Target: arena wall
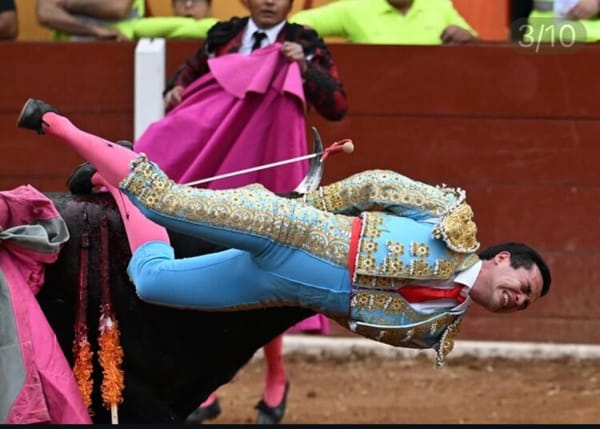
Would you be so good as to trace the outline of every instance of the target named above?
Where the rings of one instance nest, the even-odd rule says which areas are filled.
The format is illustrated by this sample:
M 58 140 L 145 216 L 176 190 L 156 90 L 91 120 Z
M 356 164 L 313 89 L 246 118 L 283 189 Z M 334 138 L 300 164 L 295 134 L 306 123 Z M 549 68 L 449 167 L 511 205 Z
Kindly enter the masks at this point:
M 328 158 L 324 184 L 367 168 L 391 168 L 422 181 L 465 187 L 476 215 L 482 246 L 505 240 L 524 241 L 540 249 L 552 268 L 555 279 L 550 294 L 526 312 L 509 316 L 494 316 L 473 306 L 463 325 L 461 339 L 517 340 L 580 343 L 600 343 L 600 289 L 594 285 L 600 280 L 600 176 L 598 172 L 600 116 L 597 106 L 597 71 L 600 67 L 600 47 L 591 45 L 566 49 L 548 49 L 536 53 L 532 48 L 504 45 L 485 45 L 461 47 L 359 46 L 342 44 L 330 46 L 349 95 L 350 110 L 343 122 L 329 123 L 310 111 L 308 123 L 318 128 L 326 144 L 345 138 L 352 138 L 357 148 L 353 154 Z M 81 159 L 68 149 L 15 126 L 19 110 L 28 97 L 42 98 L 56 105 L 80 127 L 112 140 L 133 138 L 133 43 L 94 42 L 86 43 L 17 42 L 0 44 L 0 80 L 5 83 L 0 91 L 0 187 L 5 190 L 28 182 L 42 191 L 65 191 L 65 179 Z M 167 69 L 169 74 L 196 49 L 198 42 L 168 41 Z M 344 335 L 337 326 L 333 334 Z

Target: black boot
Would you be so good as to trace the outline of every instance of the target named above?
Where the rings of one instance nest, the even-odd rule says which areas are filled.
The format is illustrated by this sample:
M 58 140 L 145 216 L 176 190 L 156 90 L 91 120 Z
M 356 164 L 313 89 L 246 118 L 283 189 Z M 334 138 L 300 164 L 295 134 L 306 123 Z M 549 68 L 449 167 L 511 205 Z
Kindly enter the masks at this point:
M 17 120 L 18 127 L 37 131 L 40 134 L 44 134 L 43 125 L 49 126 L 42 118 L 44 114 L 50 112 L 59 113 L 57 109 L 43 101 L 29 98 L 23 107 Z
M 211 420 L 217 418 L 221 413 L 221 409 L 220 404 L 217 397 L 213 403 L 205 407 L 200 406 L 189 415 L 186 419 L 184 423 L 187 424 L 202 424 L 204 420 Z
M 68 178 L 66 183 L 70 192 L 74 194 L 91 194 L 93 189 L 91 181 L 92 176 L 97 171 L 95 167 L 88 162 L 86 162 L 79 165 Z M 131 142 L 124 140 L 120 140 L 115 143 L 131 150 L 133 149 L 133 145 Z
M 287 403 L 287 397 L 290 385 L 289 379 L 286 384 L 282 400 L 277 406 L 273 407 L 267 405 L 262 398 L 255 407 L 258 411 L 257 419 L 256 424 L 279 424 L 284 417 Z

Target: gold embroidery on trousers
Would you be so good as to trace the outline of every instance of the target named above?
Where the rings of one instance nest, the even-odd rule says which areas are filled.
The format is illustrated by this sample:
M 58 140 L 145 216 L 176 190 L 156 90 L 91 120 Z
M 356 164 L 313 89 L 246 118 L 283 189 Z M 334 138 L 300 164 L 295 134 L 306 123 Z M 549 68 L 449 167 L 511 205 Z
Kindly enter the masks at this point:
M 299 201 L 279 197 L 266 190 L 262 185 L 255 184 L 239 188 L 219 191 L 195 188 L 176 184 L 165 175 L 142 154 L 132 164 L 132 172 L 122 181 L 121 186 L 139 199 L 144 206 L 159 213 L 188 221 L 220 228 L 261 235 L 278 243 L 305 250 L 316 256 L 342 266 L 347 266 L 350 237 L 353 218 L 320 211 Z

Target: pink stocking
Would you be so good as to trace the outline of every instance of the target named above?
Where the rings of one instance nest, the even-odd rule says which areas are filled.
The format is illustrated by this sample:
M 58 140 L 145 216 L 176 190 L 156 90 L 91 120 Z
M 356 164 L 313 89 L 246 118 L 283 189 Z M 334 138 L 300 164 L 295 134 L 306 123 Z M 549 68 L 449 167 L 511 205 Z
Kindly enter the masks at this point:
M 168 243 L 171 241 L 165 228 L 151 221 L 142 214 L 137 207 L 132 204 L 128 198 L 124 195 L 115 187 L 103 180 L 103 176 L 96 174 L 95 179 L 104 185 L 113 197 L 121 215 L 132 254 L 141 245 L 149 241 L 162 241 Z
M 200 404 L 201 407 L 208 407 L 214 403 L 216 401 L 217 397 L 217 391 L 215 391 L 211 393 L 205 401 Z
M 279 335 L 263 346 L 266 367 L 265 384 L 263 395 L 263 399 L 270 407 L 275 407 L 281 403 L 284 393 L 287 379 L 284 365 L 283 352 L 283 335 Z
M 98 171 L 108 183 L 114 186 L 118 186 L 119 182 L 129 174 L 130 170 L 130 161 L 136 158 L 137 154 L 119 145 L 81 130 L 76 127 L 65 117 L 52 112 L 48 112 L 43 115 L 43 120 L 49 125 L 44 127 L 44 131 L 48 134 L 65 140 L 81 156 L 95 166 Z
M 43 128 L 47 134 L 63 139 L 67 142 L 85 159 L 92 163 L 98 171 L 94 178 L 96 182 L 103 182 L 115 200 L 122 218 L 132 253 L 142 244 L 149 241 L 161 241 L 169 243 L 169 238 L 165 228 L 154 223 L 144 216 L 117 188 L 118 184 L 130 171 L 130 161 L 137 157 L 136 153 L 111 142 L 83 131 L 74 126 L 68 119 L 53 112 L 49 112 L 43 115 L 43 119 L 48 125 Z

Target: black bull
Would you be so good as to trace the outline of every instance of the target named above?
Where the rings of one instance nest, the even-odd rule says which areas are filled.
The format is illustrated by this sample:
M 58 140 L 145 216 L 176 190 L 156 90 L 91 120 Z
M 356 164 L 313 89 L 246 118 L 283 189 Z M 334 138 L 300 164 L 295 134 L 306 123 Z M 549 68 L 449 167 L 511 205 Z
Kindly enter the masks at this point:
M 109 194 L 80 197 L 65 193 L 48 193 L 68 225 L 71 237 L 61 252 L 58 261 L 47 267 L 45 284 L 38 296 L 38 300 L 70 363 L 73 362 L 72 350 L 80 270 L 80 239 L 83 230 L 89 230 L 91 245 L 89 253 L 87 322 L 89 339 L 93 350 L 97 350 L 97 331 L 101 300 L 99 263 L 100 219 L 104 214 L 108 217 L 110 236 L 110 280 L 113 306 L 119 325 L 124 356 L 122 368 L 125 376 L 124 401 L 119 407 L 119 423 L 180 423 L 217 387 L 228 382 L 262 345 L 295 323 L 313 314 L 310 310 L 286 307 L 234 312 L 208 312 L 174 309 L 142 302 L 137 296 L 135 290 L 125 271 L 130 253 L 120 216 Z M 219 250 L 211 244 L 170 232 L 177 257 L 191 256 Z M 100 392 L 102 372 L 94 356 L 93 419 L 95 423 L 110 423 L 110 412 L 103 407 Z

